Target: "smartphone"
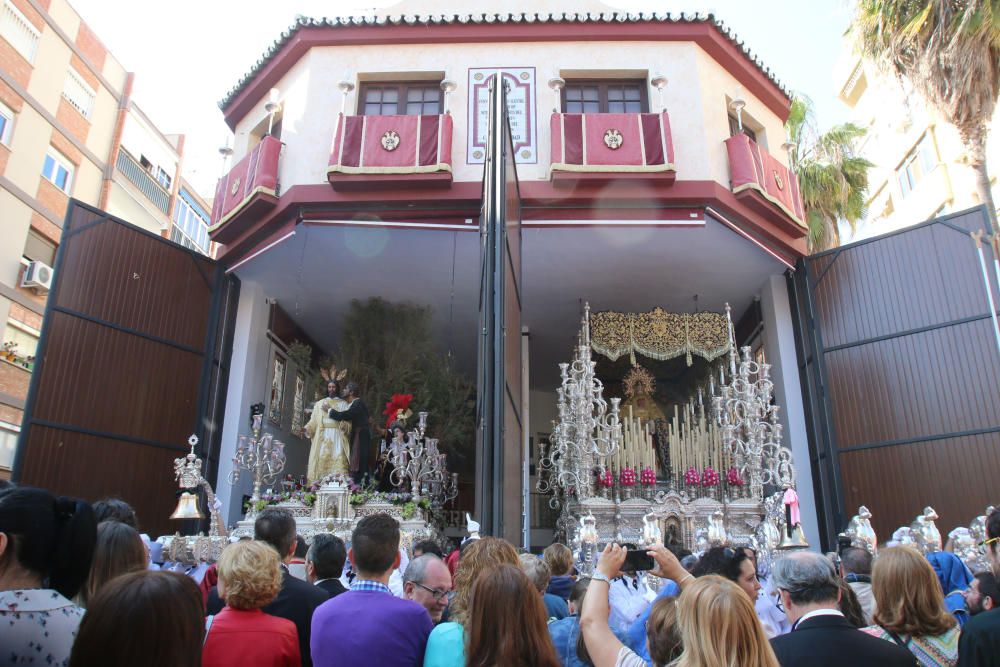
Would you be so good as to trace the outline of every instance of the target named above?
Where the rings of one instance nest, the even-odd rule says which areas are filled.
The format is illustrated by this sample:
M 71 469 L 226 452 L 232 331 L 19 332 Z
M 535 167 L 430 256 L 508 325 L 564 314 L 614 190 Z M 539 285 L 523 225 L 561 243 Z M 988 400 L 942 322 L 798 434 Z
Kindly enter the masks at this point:
M 628 572 L 649 571 L 655 569 L 655 562 L 652 556 L 648 555 L 645 550 L 639 549 L 633 550 L 631 549 L 627 552 L 626 557 L 621 569 Z

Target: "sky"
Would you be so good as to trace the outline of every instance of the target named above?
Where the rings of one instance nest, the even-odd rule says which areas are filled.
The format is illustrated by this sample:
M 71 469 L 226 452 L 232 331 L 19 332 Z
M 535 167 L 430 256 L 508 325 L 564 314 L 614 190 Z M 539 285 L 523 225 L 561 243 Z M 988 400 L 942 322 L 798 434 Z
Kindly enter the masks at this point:
M 316 17 L 357 14 L 369 9 L 390 7 L 396 0 L 285 0 L 277 3 L 258 0 L 177 0 L 166 4 L 149 0 L 68 0 L 126 70 L 136 73 L 133 99 L 165 134 L 186 134 L 184 175 L 204 197 L 210 197 L 223 166 L 218 151 L 230 134 L 217 103 L 256 62 L 276 38 L 300 15 Z M 742 0 L 717 0 L 711 3 L 634 0 L 604 0 L 610 6 L 628 11 L 711 11 L 743 40 L 787 89 L 807 95 L 813 100 L 820 129 L 849 120 L 848 109 L 837 100 L 832 71 L 845 46 L 843 35 L 851 18 L 848 0 L 769 0 L 753 3 Z M 545 11 L 546 0 L 537 0 L 537 12 Z M 464 3 L 457 0 L 453 5 L 458 13 Z M 498 12 L 505 3 L 497 1 Z

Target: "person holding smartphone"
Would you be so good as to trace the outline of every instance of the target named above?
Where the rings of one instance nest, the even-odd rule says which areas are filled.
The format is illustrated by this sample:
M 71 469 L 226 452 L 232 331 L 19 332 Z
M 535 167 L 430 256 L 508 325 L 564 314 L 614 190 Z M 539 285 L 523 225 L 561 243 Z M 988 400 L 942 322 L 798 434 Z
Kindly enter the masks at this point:
M 597 563 L 581 612 L 580 626 L 591 660 L 596 667 L 646 665 L 645 661 L 616 638 L 609 625 L 609 593 L 612 582 L 625 567 L 645 568 L 650 574 L 676 582 L 682 589 L 694 580 L 693 576 L 686 572 L 674 554 L 661 545 L 652 545 L 645 551 L 632 551 L 617 544 L 608 544 Z M 647 637 L 651 656 L 655 665 L 667 665 L 680 647 L 674 627 L 676 597 L 661 597 L 656 601 L 647 623 Z

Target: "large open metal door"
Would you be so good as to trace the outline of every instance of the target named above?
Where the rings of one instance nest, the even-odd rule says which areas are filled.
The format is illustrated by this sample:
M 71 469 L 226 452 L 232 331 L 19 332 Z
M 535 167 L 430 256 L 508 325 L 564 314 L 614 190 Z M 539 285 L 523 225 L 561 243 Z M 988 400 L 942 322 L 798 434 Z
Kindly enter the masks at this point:
M 489 121 L 481 222 L 481 255 L 480 336 L 478 360 L 476 495 L 476 511 L 485 531 L 516 544 L 521 542 L 522 516 L 522 447 L 523 427 L 521 411 L 521 209 L 513 146 L 507 113 L 505 88 L 495 75 L 490 84 Z
M 14 481 L 93 501 L 108 496 L 120 497 L 135 507 L 144 531 L 155 535 L 172 533 L 179 527 L 167 520 L 177 500 L 172 460 L 188 451 L 186 441 L 193 432 L 201 439 L 197 452 L 207 461 L 206 477 L 213 481 L 217 468 L 229 350 L 238 294 L 238 281 L 227 276 L 219 263 L 74 200 L 70 204 L 56 261 L 54 285 L 49 295 L 39 349 L 14 466 Z
M 820 528 L 829 546 L 861 504 L 870 508 L 879 540 L 888 539 L 897 526 L 908 525 L 928 504 L 938 512 L 941 533 L 968 522 L 996 500 L 996 479 L 1000 477 L 1000 362 L 980 260 L 969 232 L 990 228 L 983 208 L 942 217 L 905 230 L 814 255 L 801 262 L 794 276 L 804 397 L 810 420 L 812 463 L 824 525 Z M 993 293 L 998 294 L 992 254 L 984 243 Z

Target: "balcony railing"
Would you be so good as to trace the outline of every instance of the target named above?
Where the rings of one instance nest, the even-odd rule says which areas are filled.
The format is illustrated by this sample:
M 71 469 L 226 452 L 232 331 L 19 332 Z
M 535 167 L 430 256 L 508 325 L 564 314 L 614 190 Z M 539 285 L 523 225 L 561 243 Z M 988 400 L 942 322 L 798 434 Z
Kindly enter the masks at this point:
M 731 137 L 725 141 L 729 158 L 732 190 L 739 198 L 747 198 L 748 202 L 761 213 L 767 215 L 777 209 L 790 221 L 793 231 L 799 231 L 805 227 L 805 215 L 797 177 L 783 164 L 747 136 L 741 133 Z
M 123 149 L 120 148 L 116 164 L 117 169 L 159 209 L 166 215 L 169 211 L 169 205 L 170 195 L 134 158 Z
M 549 170 L 553 181 L 579 180 L 583 173 L 600 174 L 658 174 L 662 180 L 672 181 L 675 173 L 674 154 L 668 114 L 664 111 L 660 113 L 554 113 L 551 118 L 552 163 Z
M 334 188 L 349 187 L 351 183 L 364 182 L 367 188 L 375 180 L 396 184 L 448 186 L 451 182 L 451 150 L 453 126 L 450 114 L 429 115 L 347 116 L 340 114 L 327 175 Z M 398 175 L 394 179 L 385 175 Z
M 253 219 L 274 207 L 278 200 L 278 165 L 282 144 L 277 138 L 265 136 L 257 146 L 237 163 L 217 184 L 209 232 L 212 240 L 221 243 L 229 243 L 239 236 Z

